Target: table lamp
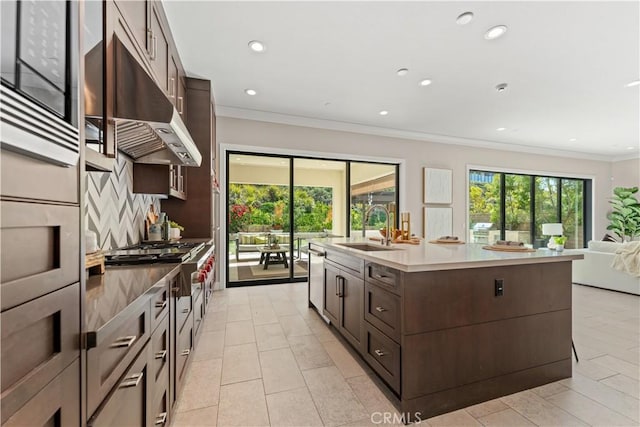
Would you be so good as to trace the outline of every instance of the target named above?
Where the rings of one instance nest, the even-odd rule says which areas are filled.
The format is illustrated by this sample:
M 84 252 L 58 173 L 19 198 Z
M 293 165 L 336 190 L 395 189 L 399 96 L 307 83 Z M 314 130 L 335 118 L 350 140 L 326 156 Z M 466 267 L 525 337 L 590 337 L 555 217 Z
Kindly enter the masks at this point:
M 553 237 L 556 236 L 563 236 L 563 227 L 561 223 L 546 223 L 542 225 L 542 234 L 546 236 L 550 236 L 547 246 L 550 249 L 554 250 L 557 246 Z

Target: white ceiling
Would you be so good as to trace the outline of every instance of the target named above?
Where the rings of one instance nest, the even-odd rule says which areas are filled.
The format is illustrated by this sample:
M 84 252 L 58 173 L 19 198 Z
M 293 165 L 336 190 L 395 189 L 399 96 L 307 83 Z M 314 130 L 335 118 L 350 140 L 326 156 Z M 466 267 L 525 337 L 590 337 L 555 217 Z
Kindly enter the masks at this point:
M 537 2 L 377 2 L 163 1 L 182 60 L 189 75 L 212 79 L 218 115 L 335 128 L 433 141 L 531 151 L 561 150 L 574 152 L 576 156 L 613 159 L 638 156 L 640 145 L 640 86 L 628 88 L 624 85 L 640 77 L 640 2 Z M 483 37 L 487 29 L 500 23 L 508 26 L 507 34 L 490 42 Z M 268 50 L 261 54 L 250 51 L 247 45 L 254 38 L 265 43 Z M 456 25 L 456 16 L 470 10 L 476 17 L 466 26 Z M 430 86 L 419 87 L 418 82 L 425 77 L 434 80 Z M 495 85 L 507 82 L 508 90 L 498 94 Z M 400 67 L 410 70 L 403 78 L 395 74 Z M 248 87 L 258 91 L 255 97 L 243 93 Z M 382 110 L 389 110 L 387 117 L 377 114 Z

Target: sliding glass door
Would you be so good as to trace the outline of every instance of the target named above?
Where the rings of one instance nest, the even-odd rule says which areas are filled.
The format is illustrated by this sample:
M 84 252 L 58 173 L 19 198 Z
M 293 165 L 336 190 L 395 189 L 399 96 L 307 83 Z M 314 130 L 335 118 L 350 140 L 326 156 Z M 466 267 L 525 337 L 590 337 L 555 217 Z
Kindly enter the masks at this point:
M 345 235 L 347 224 L 345 212 L 347 162 L 302 158 L 293 158 L 293 180 L 294 184 L 293 199 L 293 211 L 295 250 L 293 256 L 296 260 L 296 268 L 293 272 L 295 278 L 303 278 L 307 277 L 308 257 L 308 243 L 310 239 L 329 236 L 341 236 Z
M 228 226 L 228 282 L 255 282 L 286 279 L 290 277 L 291 252 L 290 219 L 290 162 L 288 158 L 258 155 L 232 154 L 228 159 L 228 186 L 227 190 Z
M 238 286 L 306 280 L 308 273 L 308 241 L 314 238 L 370 234 L 379 236 L 378 230 L 386 225 L 385 208 L 391 213 L 393 224 L 397 222 L 395 215 L 397 203 L 397 165 L 382 164 L 236 152 L 227 152 L 227 286 Z M 365 222 L 366 211 L 376 204 L 382 205 L 385 209 L 376 209 Z

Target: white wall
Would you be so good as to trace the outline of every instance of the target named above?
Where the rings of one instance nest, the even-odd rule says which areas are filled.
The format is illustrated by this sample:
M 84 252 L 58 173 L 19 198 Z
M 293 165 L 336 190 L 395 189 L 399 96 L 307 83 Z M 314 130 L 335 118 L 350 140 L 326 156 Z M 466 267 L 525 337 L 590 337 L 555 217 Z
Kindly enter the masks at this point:
M 592 178 L 594 186 L 594 238 L 603 235 L 607 226 L 606 214 L 608 207 L 607 199 L 611 191 L 612 163 L 607 161 L 586 160 L 445 144 L 313 128 L 222 117 L 217 117 L 217 142 L 224 145 L 263 147 L 265 152 L 273 149 L 290 153 L 303 152 L 307 155 L 312 152 L 331 158 L 360 159 L 364 156 L 381 160 L 390 159 L 405 159 L 400 171 L 401 192 L 400 197 L 400 210 L 412 212 L 411 230 L 422 235 L 422 167 L 448 168 L 453 170 L 453 233 L 459 236 L 466 236 L 467 167 L 471 165 L 482 167 L 541 173 L 549 175 Z M 628 165 L 624 163 L 616 180 L 620 182 L 636 179 L 631 172 L 626 172 Z
M 631 159 L 629 160 L 619 161 L 612 163 L 611 178 L 611 188 L 620 187 L 640 187 L 640 159 Z

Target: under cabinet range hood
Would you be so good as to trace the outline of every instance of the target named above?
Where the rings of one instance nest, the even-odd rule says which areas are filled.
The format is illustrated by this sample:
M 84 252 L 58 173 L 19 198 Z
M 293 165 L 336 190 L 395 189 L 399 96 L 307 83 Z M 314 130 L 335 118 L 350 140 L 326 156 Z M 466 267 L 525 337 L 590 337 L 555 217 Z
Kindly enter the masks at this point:
M 128 155 L 137 163 L 166 164 L 173 164 L 187 166 L 200 166 L 202 157 L 190 135 L 180 115 L 168 98 L 142 67 L 121 41 L 114 34 L 113 39 L 113 50 L 115 59 L 113 86 L 107 85 L 107 90 L 113 89 L 113 118 L 115 125 L 115 138 L 118 150 Z

